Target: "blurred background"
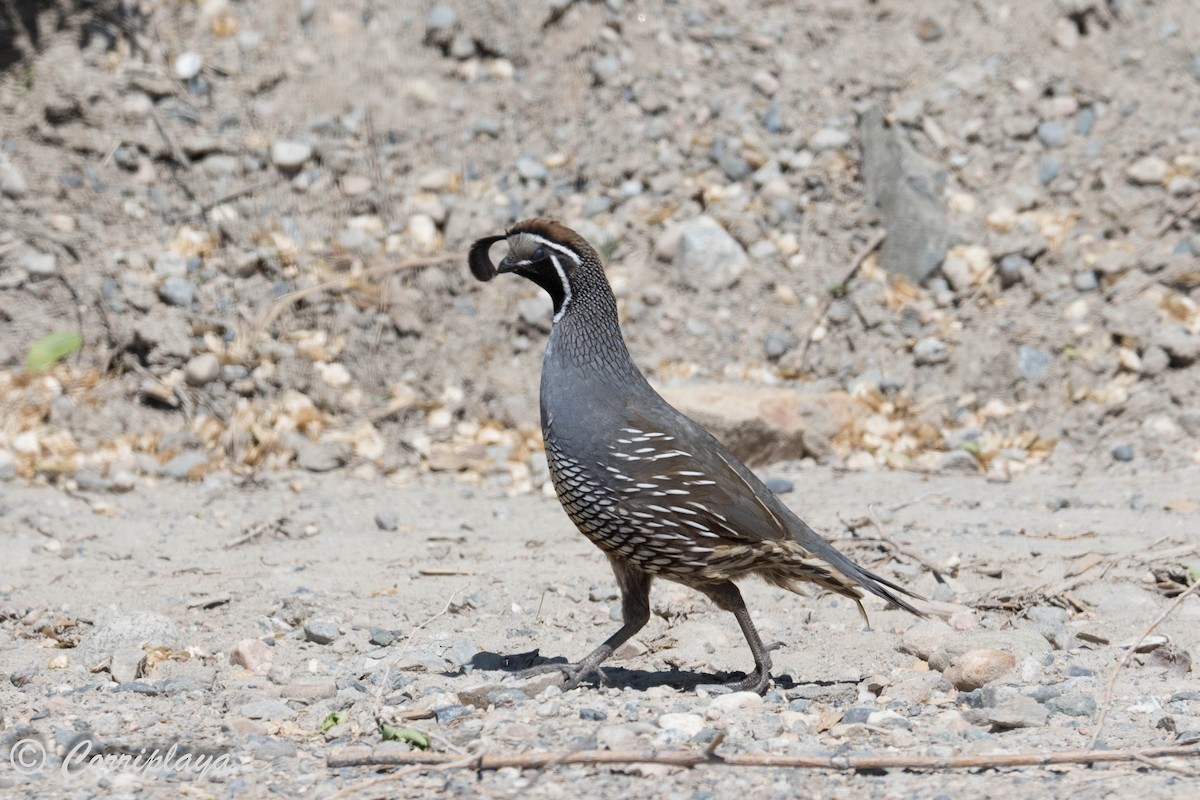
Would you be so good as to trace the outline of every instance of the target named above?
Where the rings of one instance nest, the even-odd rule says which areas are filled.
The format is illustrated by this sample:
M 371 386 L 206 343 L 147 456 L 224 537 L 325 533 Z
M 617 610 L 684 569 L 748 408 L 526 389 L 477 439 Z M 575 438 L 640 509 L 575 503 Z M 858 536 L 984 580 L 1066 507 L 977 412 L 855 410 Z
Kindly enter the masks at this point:
M 1187 0 L 713 2 L 200 0 L 5 0 L 0 26 L 0 478 L 38 477 L 92 490 L 126 491 L 145 477 L 195 479 L 224 466 L 245 473 L 287 465 L 406 479 L 433 470 L 523 493 L 546 489 L 535 398 L 550 303 L 525 281 L 472 282 L 463 255 L 470 242 L 528 216 L 555 216 L 580 232 L 605 256 L 632 352 L 651 380 L 755 463 L 789 460 L 850 468 L 981 473 L 1000 481 L 1022 471 L 1163 471 L 1200 460 L 1200 7 Z

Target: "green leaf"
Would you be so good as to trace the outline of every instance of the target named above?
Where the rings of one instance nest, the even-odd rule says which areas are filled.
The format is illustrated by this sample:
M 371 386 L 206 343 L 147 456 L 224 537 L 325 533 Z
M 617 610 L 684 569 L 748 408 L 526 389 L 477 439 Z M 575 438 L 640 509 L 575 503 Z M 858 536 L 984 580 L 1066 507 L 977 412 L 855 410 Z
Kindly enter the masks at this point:
M 974 456 L 978 456 L 981 451 L 980 445 L 976 441 L 966 440 L 959 444 L 960 449 Z
M 343 712 L 335 711 L 329 713 L 320 724 L 319 731 L 323 734 L 340 724 L 345 723 L 348 719 L 348 715 Z
M 380 723 L 380 731 L 385 741 L 401 741 L 406 742 L 419 749 L 426 750 L 431 746 L 430 738 L 425 734 L 415 729 L 407 727 L 398 728 L 385 723 Z
M 82 345 L 82 337 L 79 332 L 71 330 L 57 330 L 40 339 L 31 346 L 28 352 L 26 361 L 29 369 L 35 372 L 40 372 L 47 369 L 55 363 L 69 356 L 80 349 Z
M 846 296 L 849 291 L 849 287 L 844 283 L 837 283 L 828 287 L 828 291 L 831 296 L 835 298 L 841 298 Z

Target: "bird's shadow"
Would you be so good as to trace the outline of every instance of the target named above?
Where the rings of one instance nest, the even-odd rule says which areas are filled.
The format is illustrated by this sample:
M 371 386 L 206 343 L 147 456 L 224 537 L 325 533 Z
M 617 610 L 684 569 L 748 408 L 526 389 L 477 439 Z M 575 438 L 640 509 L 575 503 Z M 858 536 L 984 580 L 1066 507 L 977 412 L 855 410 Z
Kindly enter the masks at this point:
M 729 673 L 721 672 L 711 674 L 674 669 L 662 671 L 652 671 L 614 666 L 602 666 L 605 677 L 604 686 L 621 689 L 626 688 L 641 691 L 658 686 L 667 686 L 684 691 L 693 691 L 700 686 L 718 686 L 742 679 L 746 673 L 737 672 Z M 515 675 L 528 669 L 545 665 L 565 665 L 569 663 L 564 657 L 543 657 L 538 650 L 520 653 L 504 654 L 482 651 L 475 654 L 469 665 L 475 670 L 490 672 L 505 672 Z M 789 690 L 807 686 L 833 687 L 846 683 L 841 681 L 815 681 L 797 682 L 789 675 L 772 675 L 776 689 Z M 594 677 L 586 681 L 594 685 L 598 683 L 598 679 Z M 528 676 L 532 679 L 539 676 Z

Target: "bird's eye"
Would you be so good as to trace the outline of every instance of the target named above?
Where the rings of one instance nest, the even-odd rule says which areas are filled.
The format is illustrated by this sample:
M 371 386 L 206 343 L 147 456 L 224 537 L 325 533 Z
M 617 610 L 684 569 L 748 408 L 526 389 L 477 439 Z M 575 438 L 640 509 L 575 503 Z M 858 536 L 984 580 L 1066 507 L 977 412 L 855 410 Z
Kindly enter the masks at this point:
M 530 261 L 535 263 L 547 260 L 549 256 L 547 249 L 543 246 L 539 245 L 530 255 Z

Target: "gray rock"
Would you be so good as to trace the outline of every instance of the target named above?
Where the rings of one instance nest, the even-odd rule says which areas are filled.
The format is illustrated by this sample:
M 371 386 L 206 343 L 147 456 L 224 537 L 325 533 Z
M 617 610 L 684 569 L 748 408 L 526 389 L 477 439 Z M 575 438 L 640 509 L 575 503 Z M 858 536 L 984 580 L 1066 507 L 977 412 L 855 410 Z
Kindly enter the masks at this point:
M 120 652 L 131 649 L 164 648 L 168 650 L 179 650 L 183 645 L 182 633 L 175 622 L 156 612 L 141 611 L 126 613 L 114 612 L 103 617 L 91 631 L 80 641 L 75 653 L 79 663 L 88 668 Z
M 389 646 L 395 641 L 397 637 L 396 633 L 390 630 L 377 627 L 371 627 L 370 633 L 369 643 L 376 646 L 383 647 Z
M 164 251 L 156 256 L 154 260 L 154 270 L 156 274 L 164 278 L 173 277 L 183 277 L 187 275 L 187 260 L 181 255 L 172 251 Z
M 1077 291 L 1084 292 L 1094 291 L 1099 285 L 1098 278 L 1094 270 L 1085 270 L 1075 274 L 1072 279 L 1072 284 Z
M 23 270 L 32 278 L 45 278 L 54 276 L 57 272 L 57 257 L 52 253 L 28 253 L 21 257 L 17 262 L 18 269 Z
M 443 653 L 443 657 L 450 664 L 452 668 L 459 669 L 471 664 L 476 655 L 480 652 L 477 646 L 471 641 L 467 639 L 458 639 Z
M 1036 382 L 1044 373 L 1052 358 L 1051 354 L 1047 351 L 1027 346 L 1020 345 L 1017 352 L 1017 363 L 1020 373 L 1027 381 Z
M 1041 727 L 1046 724 L 1048 716 L 1048 710 L 1032 698 L 1019 694 L 1002 701 L 997 705 L 985 710 L 985 717 L 990 724 L 1001 729 L 1010 729 L 1030 727 Z
M 374 520 L 379 529 L 385 531 L 396 531 L 398 528 L 399 520 L 398 516 L 395 512 L 387 511 L 376 513 Z
M 16 477 L 15 460 L 14 456 L 8 450 L 0 450 L 0 481 L 10 481 Z
M 1053 156 L 1047 155 L 1039 162 L 1039 180 L 1042 185 L 1048 185 L 1054 181 L 1061 173 L 1062 165 L 1060 161 Z
M 524 179 L 543 182 L 547 179 L 548 172 L 544 164 L 539 160 L 528 155 L 524 155 L 517 158 L 515 165 L 518 173 Z
M 201 166 L 210 176 L 219 178 L 233 176 L 239 174 L 242 168 L 241 159 L 235 156 L 222 154 L 213 154 L 204 159 Z
M 957 449 L 947 453 L 938 461 L 938 472 L 949 473 L 971 474 L 979 472 L 979 463 L 973 455 L 961 449 Z
M 914 363 L 918 365 L 935 365 L 948 361 L 950 356 L 949 348 L 943 341 L 935 337 L 925 337 L 916 342 L 913 348 Z
M 787 494 L 793 491 L 795 487 L 794 483 L 790 480 L 780 477 L 773 477 L 766 480 L 765 484 L 770 491 L 777 495 Z
M 1170 166 L 1163 160 L 1154 156 L 1146 156 L 1132 163 L 1126 170 L 1126 176 L 1132 184 L 1142 186 L 1162 186 Z
M 1183 367 L 1189 366 L 1200 359 L 1200 336 L 1191 333 L 1189 329 L 1179 323 L 1175 323 L 1158 330 L 1155 335 L 1155 344 L 1169 356 L 1172 365 Z
M 434 46 L 446 49 L 451 43 L 458 25 L 457 15 L 453 9 L 443 4 L 431 6 L 427 14 L 425 24 L 425 42 Z
M 349 445 L 343 442 L 332 442 L 326 441 L 316 442 L 306 439 L 301 439 L 296 445 L 296 462 L 301 468 L 315 472 L 326 472 L 337 468 L 348 462 L 351 454 Z
M 1075 129 L 1076 133 L 1082 136 L 1086 136 L 1090 135 L 1094 127 L 1096 116 L 1095 108 L 1091 106 L 1085 106 L 1079 110 L 1075 122 Z
M 285 171 L 292 171 L 299 170 L 313 155 L 313 149 L 311 145 L 302 142 L 283 140 L 272 143 L 270 154 L 272 163 L 279 169 Z
M 202 386 L 218 378 L 221 371 L 220 361 L 214 353 L 203 353 L 190 359 L 184 369 L 184 376 L 187 383 L 193 386 Z
M 820 152 L 824 150 L 835 150 L 845 147 L 851 140 L 850 134 L 844 131 L 832 128 L 823 128 L 812 135 L 809 139 L 807 145 L 812 152 Z
M 325 621 L 310 621 L 304 627 L 304 632 L 306 640 L 319 644 L 325 645 L 333 642 L 341 635 L 337 625 L 331 622 Z
M 242 716 L 250 719 L 269 720 L 283 720 L 290 719 L 296 716 L 296 712 L 280 699 L 268 699 L 246 703 L 238 708 L 238 713 Z
M 1057 120 L 1047 120 L 1038 125 L 1036 133 L 1039 140 L 1046 148 L 1062 148 L 1067 144 L 1070 134 L 1065 124 Z
M 734 285 L 748 265 L 749 260 L 742 246 L 713 219 L 707 216 L 700 216 L 686 224 L 682 230 L 674 257 L 674 266 L 679 279 L 688 286 L 710 290 L 718 290 L 728 288 Z
M 798 339 L 792 331 L 776 329 L 768 332 L 764 339 L 764 350 L 768 358 L 772 360 L 777 360 L 786 354 L 797 345 Z
M 21 171 L 13 164 L 0 161 L 0 194 L 13 199 L 20 199 L 28 193 L 29 187 Z
M 1045 704 L 1049 711 L 1075 717 L 1091 717 L 1097 712 L 1097 702 L 1091 695 L 1083 693 L 1068 693 L 1049 699 Z
M 852 707 L 846 709 L 843 713 L 842 722 L 846 724 L 865 724 L 875 709 L 868 707 Z
M 1135 454 L 1132 445 L 1128 444 L 1121 444 L 1114 447 L 1111 452 L 1112 457 L 1117 461 L 1122 462 L 1128 462 L 1133 460 Z
M 158 296 L 169 305 L 180 307 L 187 307 L 191 305 L 195 297 L 196 286 L 189 279 L 182 277 L 170 277 L 163 281 L 158 288 Z
M 735 182 L 743 180 L 752 174 L 753 169 L 747 161 L 731 147 L 726 146 L 718 158 L 718 164 L 728 179 Z
M 972 273 L 970 265 L 966 260 L 958 258 L 946 258 L 941 266 L 942 273 L 949 285 L 956 291 L 964 291 L 972 285 L 974 277 Z
M 1003 286 L 1008 287 L 1014 285 L 1022 280 L 1024 270 L 1032 266 L 1032 262 L 1026 257 L 1019 255 L 1007 255 L 1000 259 L 998 266 L 998 274 Z
M 172 458 L 160 466 L 158 471 L 161 476 L 180 480 L 188 480 L 193 469 L 207 465 L 210 457 L 204 452 L 197 450 L 188 450 Z
M 879 208 L 882 226 L 889 232 L 882 245 L 881 266 L 890 272 L 904 275 L 915 282 L 923 282 L 941 263 L 947 251 L 960 237 L 947 222 L 941 199 L 947 180 L 945 168 L 916 153 L 902 129 L 886 126 L 881 109 L 872 108 L 861 117 L 860 128 L 863 152 L 863 173 L 869 202 Z

